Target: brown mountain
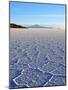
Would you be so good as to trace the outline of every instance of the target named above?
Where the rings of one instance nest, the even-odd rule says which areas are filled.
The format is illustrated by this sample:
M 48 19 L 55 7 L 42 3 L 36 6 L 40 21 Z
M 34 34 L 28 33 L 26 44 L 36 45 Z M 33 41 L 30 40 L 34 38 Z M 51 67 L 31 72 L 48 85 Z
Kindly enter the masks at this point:
M 10 27 L 13 28 L 27 28 L 27 27 L 19 25 L 12 23 L 10 23 Z

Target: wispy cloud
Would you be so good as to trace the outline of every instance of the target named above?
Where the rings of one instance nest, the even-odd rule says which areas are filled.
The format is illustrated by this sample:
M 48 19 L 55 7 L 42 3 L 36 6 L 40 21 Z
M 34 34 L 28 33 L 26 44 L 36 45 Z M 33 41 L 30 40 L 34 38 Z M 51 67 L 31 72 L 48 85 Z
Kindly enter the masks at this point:
M 50 14 L 52 15 L 48 14 L 49 15 L 45 14 L 42 15 L 42 14 L 37 15 L 36 13 L 35 15 L 33 14 L 34 15 L 29 14 L 24 15 L 22 16 L 41 16 L 45 17 L 43 16 L 48 17 L 65 17 L 65 15 L 61 14 L 52 14 L 54 15 Z M 21 15 L 22 15 L 22 14 L 21 13 Z
M 64 17 L 66 15 L 59 14 L 61 15 L 57 14 L 52 14 L 54 15 L 50 14 L 52 15 L 44 15 L 42 16 L 51 17 Z

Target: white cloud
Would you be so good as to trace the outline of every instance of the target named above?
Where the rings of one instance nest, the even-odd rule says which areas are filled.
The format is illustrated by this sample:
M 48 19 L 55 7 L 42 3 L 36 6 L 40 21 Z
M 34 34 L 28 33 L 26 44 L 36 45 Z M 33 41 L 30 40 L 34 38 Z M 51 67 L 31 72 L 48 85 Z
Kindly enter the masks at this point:
M 42 14 L 44 15 L 40 14 L 38 15 L 34 14 L 36 15 L 32 14 L 34 15 L 28 14 L 26 15 L 22 15 L 25 16 L 41 16 L 52 17 L 65 17 L 65 14 Z

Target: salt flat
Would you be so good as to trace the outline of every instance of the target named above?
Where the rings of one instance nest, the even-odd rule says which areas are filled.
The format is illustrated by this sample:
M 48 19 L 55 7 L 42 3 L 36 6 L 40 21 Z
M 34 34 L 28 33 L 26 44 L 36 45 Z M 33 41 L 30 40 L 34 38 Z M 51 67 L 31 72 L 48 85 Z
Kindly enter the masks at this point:
M 10 82 L 9 80 L 10 86 L 10 88 L 30 87 L 47 86 L 66 85 L 65 84 L 65 77 L 66 79 L 65 71 L 66 67 L 65 62 L 65 31 L 64 29 L 54 28 L 50 29 L 46 28 L 34 28 L 22 29 L 16 28 L 18 29 L 10 28 L 10 39 L 9 43 L 10 43 L 9 47 L 10 52 L 9 53 L 10 57 L 9 58 L 9 71 L 10 77 L 9 75 Z

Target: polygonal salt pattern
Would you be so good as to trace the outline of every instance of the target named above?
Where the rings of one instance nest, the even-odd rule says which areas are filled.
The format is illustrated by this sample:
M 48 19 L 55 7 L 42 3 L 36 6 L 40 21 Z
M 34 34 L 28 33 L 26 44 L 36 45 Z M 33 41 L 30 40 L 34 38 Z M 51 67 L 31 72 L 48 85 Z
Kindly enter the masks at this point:
M 34 87 L 51 86 L 56 86 L 65 85 L 66 76 L 66 72 L 64 71 L 66 71 L 65 58 L 65 43 L 64 38 L 60 39 L 56 37 L 57 38 L 49 38 L 49 37 L 45 39 L 40 37 L 36 37 L 32 39 L 24 38 L 24 36 L 20 35 L 19 36 L 17 32 L 16 34 L 16 30 L 14 34 L 14 32 L 11 32 L 10 45 L 9 51 L 10 49 L 9 56 L 9 60 L 10 58 L 9 63 L 9 86 L 11 89 L 14 88 L 23 88 Z M 18 33 L 21 34 L 21 32 Z
M 61 86 L 65 85 L 65 76 L 58 75 L 54 75 L 56 76 L 53 76 L 51 80 L 47 82 L 45 86 Z
M 37 69 L 35 69 L 29 68 L 25 73 L 25 71 L 19 76 L 14 79 L 14 82 L 18 85 L 29 85 L 27 86 L 32 87 L 35 86 L 33 87 L 42 86 L 52 77 L 52 74 L 48 73 L 44 73 L 41 71 Z

